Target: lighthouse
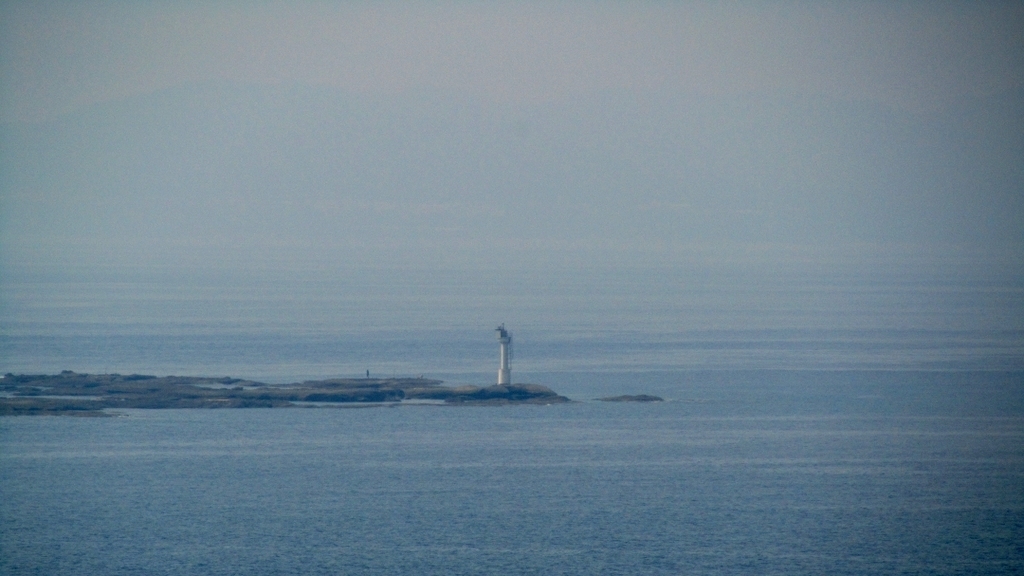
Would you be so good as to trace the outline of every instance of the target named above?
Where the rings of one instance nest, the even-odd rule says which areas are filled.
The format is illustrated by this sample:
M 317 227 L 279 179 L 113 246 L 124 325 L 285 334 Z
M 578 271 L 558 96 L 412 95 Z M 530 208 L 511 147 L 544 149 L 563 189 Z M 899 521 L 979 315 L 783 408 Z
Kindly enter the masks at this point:
M 497 385 L 511 384 L 510 365 L 511 349 L 512 335 L 505 328 L 503 323 L 496 330 L 497 335 L 500 345 L 500 364 Z

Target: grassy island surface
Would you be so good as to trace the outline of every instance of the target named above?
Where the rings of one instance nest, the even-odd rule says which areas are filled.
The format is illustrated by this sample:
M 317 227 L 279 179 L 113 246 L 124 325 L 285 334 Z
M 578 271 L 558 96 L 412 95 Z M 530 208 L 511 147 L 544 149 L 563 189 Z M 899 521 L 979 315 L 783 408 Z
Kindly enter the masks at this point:
M 568 402 L 566 398 L 543 386 L 530 384 L 448 387 L 442 385 L 442 381 L 422 378 L 376 378 L 333 379 L 276 385 L 232 378 L 223 378 L 105 374 L 85 374 L 65 371 L 56 375 L 5 375 L 0 381 L 0 415 L 39 414 L 96 416 L 108 415 L 110 409 L 225 408 L 270 408 L 415 403 L 429 403 L 469 405 L 548 404 Z

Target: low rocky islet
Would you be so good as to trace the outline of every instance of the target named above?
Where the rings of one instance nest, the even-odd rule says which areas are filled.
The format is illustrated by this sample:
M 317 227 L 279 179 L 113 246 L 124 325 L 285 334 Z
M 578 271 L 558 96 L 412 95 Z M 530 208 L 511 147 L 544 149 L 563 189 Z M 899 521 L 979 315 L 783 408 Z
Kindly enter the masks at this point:
M 423 378 L 341 378 L 276 385 L 234 378 L 226 378 L 105 374 L 87 374 L 64 371 L 56 375 L 5 375 L 0 381 L 0 415 L 37 414 L 99 416 L 110 415 L 110 410 L 124 409 L 221 408 L 272 408 L 314 406 L 344 406 L 413 403 L 433 403 L 453 405 L 555 404 L 571 401 L 546 387 L 534 384 L 447 387 L 439 380 Z

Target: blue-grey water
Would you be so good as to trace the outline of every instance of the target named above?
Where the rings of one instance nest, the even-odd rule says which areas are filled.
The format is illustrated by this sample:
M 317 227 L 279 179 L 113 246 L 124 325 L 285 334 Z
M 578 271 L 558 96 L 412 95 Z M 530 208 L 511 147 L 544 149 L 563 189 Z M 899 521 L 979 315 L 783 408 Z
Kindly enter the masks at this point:
M 442 281 L 298 283 L 219 283 L 66 281 L 26 276 L 3 282 L 0 334 L 0 372 L 61 371 L 227 375 L 277 382 L 374 372 L 384 376 L 422 374 L 456 383 L 488 383 L 498 363 L 492 323 L 507 321 L 516 336 L 515 380 L 544 383 L 578 402 L 553 406 L 121 411 L 116 418 L 0 417 L 0 574 L 1018 574 L 1024 572 L 1024 294 L 1017 285 L 979 284 L 728 288 L 728 284 L 674 290 L 672 278 L 649 290 L 622 278 L 605 279 L 602 289 L 581 295 L 574 284 L 539 287 L 524 295 Z M 654 393 L 668 400 L 657 404 L 605 404 L 593 398 L 624 393 Z

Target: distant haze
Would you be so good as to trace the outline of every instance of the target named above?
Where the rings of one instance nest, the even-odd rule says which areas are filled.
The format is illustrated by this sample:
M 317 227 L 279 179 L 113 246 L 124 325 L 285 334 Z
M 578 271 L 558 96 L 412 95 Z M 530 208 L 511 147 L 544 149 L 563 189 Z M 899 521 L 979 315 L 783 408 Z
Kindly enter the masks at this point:
M 908 272 L 1019 278 L 1024 271 L 1024 10 L 1020 3 L 452 3 L 6 2 L 0 5 L 0 268 L 69 266 L 303 268 L 333 273 L 354 267 L 493 269 L 508 266 L 688 268 L 723 267 L 741 270 L 902 274 Z

